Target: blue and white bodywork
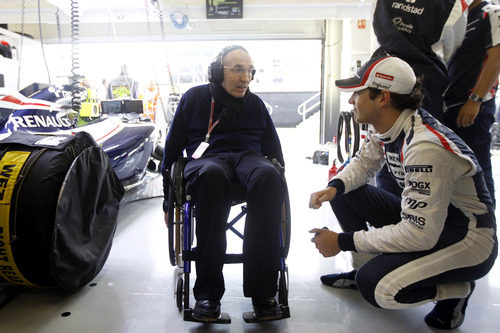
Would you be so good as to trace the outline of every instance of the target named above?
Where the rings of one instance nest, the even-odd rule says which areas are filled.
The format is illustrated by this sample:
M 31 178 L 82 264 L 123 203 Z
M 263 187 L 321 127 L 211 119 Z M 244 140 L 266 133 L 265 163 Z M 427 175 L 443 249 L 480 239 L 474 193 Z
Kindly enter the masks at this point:
M 39 134 L 73 134 L 77 132 L 84 131 L 90 134 L 106 153 L 115 172 L 123 185 L 127 190 L 141 184 L 148 172 L 157 173 L 161 162 L 161 132 L 158 126 L 149 119 L 131 118 L 121 114 L 96 118 L 81 126 L 76 126 L 78 119 L 76 112 L 71 109 L 71 97 L 67 87 L 50 86 L 34 93 L 28 97 L 16 92 L 0 89 L 0 140 L 8 136 L 15 131 L 22 131 Z

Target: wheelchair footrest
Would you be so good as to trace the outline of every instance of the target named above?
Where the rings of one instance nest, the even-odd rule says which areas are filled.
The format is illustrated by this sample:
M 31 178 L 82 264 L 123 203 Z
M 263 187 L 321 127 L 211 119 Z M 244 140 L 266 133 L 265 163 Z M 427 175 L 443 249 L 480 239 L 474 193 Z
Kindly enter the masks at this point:
M 275 316 L 263 317 L 256 317 L 254 312 L 252 311 L 243 313 L 243 319 L 248 323 L 254 323 L 267 321 L 271 321 L 284 319 L 290 317 L 290 312 L 289 307 L 284 305 L 280 305 L 280 314 Z
M 222 312 L 218 318 L 197 318 L 194 314 L 193 310 L 189 308 L 184 310 L 184 314 L 183 317 L 184 321 L 196 322 L 200 323 L 204 323 L 225 324 L 229 324 L 231 323 L 231 319 L 228 313 Z

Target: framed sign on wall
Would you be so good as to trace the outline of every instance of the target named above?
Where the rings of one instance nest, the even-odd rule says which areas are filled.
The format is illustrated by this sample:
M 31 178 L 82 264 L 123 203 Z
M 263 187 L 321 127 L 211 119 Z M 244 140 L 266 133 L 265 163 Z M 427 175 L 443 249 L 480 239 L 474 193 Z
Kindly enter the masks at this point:
M 207 19 L 215 19 L 238 18 L 243 18 L 243 0 L 206 0 L 206 15 Z

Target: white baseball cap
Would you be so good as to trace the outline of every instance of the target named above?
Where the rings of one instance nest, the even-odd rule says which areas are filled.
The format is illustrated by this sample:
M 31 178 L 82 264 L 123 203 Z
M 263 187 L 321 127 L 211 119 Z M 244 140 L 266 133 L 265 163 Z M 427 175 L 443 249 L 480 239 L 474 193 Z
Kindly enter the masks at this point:
M 367 88 L 374 88 L 382 90 L 388 90 L 391 92 L 399 94 L 410 94 L 415 86 L 416 78 L 414 71 L 409 64 L 399 58 L 392 56 L 384 56 L 373 58 L 359 68 L 355 76 L 347 79 L 335 80 L 335 84 L 341 91 L 350 92 L 361 90 Z

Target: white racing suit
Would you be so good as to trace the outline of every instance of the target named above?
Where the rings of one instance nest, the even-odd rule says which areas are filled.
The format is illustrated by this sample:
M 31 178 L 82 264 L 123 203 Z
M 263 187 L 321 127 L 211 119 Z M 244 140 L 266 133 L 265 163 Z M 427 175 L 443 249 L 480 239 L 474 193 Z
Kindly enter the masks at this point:
M 443 299 L 465 297 L 470 291 L 468 282 L 484 276 L 492 267 L 497 254 L 496 223 L 491 201 L 482 172 L 472 152 L 457 135 L 437 121 L 424 110 L 405 110 L 387 133 L 379 134 L 370 129 L 366 140 L 357 155 L 346 168 L 330 181 L 329 185 L 337 188 L 338 194 L 331 204 L 344 233 L 339 234 L 339 243 L 342 250 L 379 254 L 360 268 L 356 276 L 356 283 L 362 295 L 373 305 L 384 308 L 397 309 Z M 401 198 L 383 190 L 366 184 L 386 161 L 391 173 L 403 190 Z M 366 221 L 375 227 L 368 230 Z

